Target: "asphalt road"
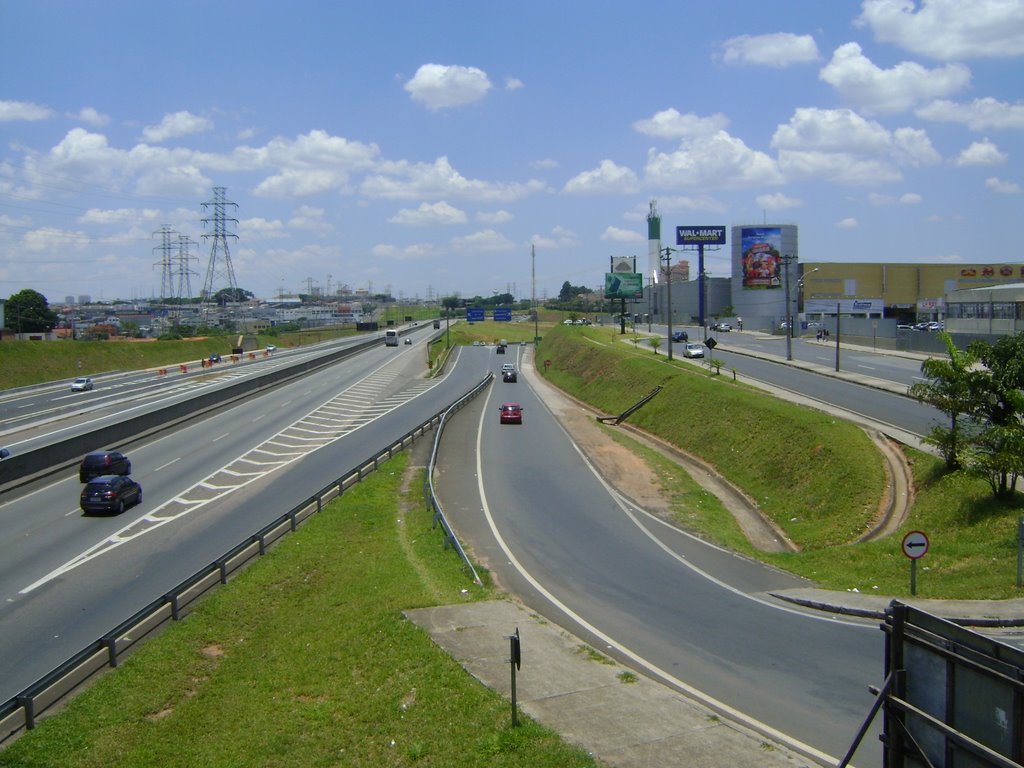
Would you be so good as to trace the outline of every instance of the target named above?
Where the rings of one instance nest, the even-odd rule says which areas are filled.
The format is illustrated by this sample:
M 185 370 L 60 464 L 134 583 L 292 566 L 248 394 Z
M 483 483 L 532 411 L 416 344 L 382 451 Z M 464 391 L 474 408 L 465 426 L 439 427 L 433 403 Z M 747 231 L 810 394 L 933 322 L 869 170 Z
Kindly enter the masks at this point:
M 182 428 L 125 448 L 133 463 L 133 477 L 143 485 L 144 501 L 119 516 L 83 516 L 76 504 L 81 485 L 73 468 L 52 477 L 28 491 L 6 492 L 0 507 L 0 698 L 8 699 L 226 551 L 394 441 L 473 387 L 486 374 L 482 369 L 456 365 L 443 380 L 424 381 L 425 357 L 422 344 L 389 349 L 382 346 Z M 306 415 L 325 404 L 333 414 L 299 423 Z M 310 434 L 334 429 L 325 439 L 310 445 Z M 232 477 L 240 479 L 237 486 L 225 491 Z
M 766 724 L 829 755 L 844 755 L 871 702 L 866 687 L 881 680 L 884 637 L 874 622 L 844 621 L 793 610 L 767 597 L 767 590 L 807 585 L 801 581 L 700 542 L 655 521 L 624 503 L 601 481 L 524 378 L 517 384 L 495 384 L 489 399 L 459 413 L 445 435 L 438 483 L 447 514 L 474 552 L 501 582 L 533 608 L 591 642 L 595 647 L 674 686 Z M 524 405 L 524 425 L 498 425 L 497 403 L 513 399 Z

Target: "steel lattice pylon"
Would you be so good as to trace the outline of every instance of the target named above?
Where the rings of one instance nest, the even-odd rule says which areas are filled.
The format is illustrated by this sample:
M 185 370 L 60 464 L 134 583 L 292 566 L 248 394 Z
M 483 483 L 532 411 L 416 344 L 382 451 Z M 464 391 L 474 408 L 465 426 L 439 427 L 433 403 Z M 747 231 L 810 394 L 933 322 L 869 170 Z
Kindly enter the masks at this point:
M 214 199 L 202 204 L 204 209 L 212 207 L 212 217 L 202 219 L 204 226 L 212 221 L 213 231 L 202 235 L 203 239 L 212 237 L 210 256 L 201 298 L 205 302 L 211 301 L 219 286 L 229 288 L 233 298 L 238 301 L 238 288 L 232 264 L 227 239 L 231 237 L 237 239 L 237 235 L 228 231 L 228 222 L 238 223 L 237 219 L 228 217 L 225 210 L 229 206 L 233 206 L 237 209 L 238 205 L 225 199 L 226 187 L 213 187 Z

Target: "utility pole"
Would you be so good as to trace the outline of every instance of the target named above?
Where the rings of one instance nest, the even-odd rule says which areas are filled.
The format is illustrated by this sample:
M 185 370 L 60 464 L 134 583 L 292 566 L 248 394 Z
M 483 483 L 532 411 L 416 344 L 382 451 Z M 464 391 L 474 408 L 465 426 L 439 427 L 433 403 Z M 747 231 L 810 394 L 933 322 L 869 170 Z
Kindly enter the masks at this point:
M 669 362 L 673 360 L 672 337 L 672 306 L 671 308 L 672 281 L 671 254 L 676 250 L 666 246 L 662 251 L 661 259 L 665 262 L 666 278 L 667 304 L 666 307 L 668 332 L 667 353 Z
M 795 257 L 789 254 L 781 256 L 784 267 L 785 307 L 786 361 L 792 361 L 792 319 L 790 297 L 789 264 Z

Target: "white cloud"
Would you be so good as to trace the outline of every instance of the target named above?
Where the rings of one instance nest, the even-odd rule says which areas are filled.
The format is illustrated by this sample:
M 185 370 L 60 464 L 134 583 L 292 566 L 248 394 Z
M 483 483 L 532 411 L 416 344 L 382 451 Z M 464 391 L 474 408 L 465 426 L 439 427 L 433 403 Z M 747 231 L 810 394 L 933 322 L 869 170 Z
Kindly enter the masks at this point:
M 461 224 L 466 222 L 468 218 L 465 212 L 452 206 L 443 200 L 433 204 L 423 203 L 416 209 L 403 209 L 387 221 L 391 223 L 405 225 L 420 226 L 440 224 Z
M 719 131 L 710 136 L 703 136 L 684 142 L 676 152 L 666 153 L 649 150 L 645 173 L 645 183 L 668 189 L 682 187 L 719 189 L 778 184 L 783 180 L 775 161 L 766 154 L 749 148 L 740 140 L 723 131 Z
M 171 139 L 207 131 L 213 127 L 212 121 L 202 117 L 194 115 L 187 111 L 181 111 L 171 114 L 165 115 L 160 124 L 153 126 L 148 126 L 143 129 L 143 137 L 146 141 L 158 143 Z
M 999 150 L 998 146 L 986 138 L 981 141 L 973 143 L 968 147 L 961 151 L 955 161 L 956 166 L 997 165 L 1006 162 L 1008 156 Z
M 961 64 L 950 64 L 934 69 L 928 69 L 914 62 L 902 62 L 891 68 L 884 70 L 876 66 L 863 54 L 860 45 L 850 42 L 836 49 L 830 62 L 821 70 L 819 77 L 837 90 L 842 97 L 857 108 L 876 113 L 891 113 L 909 110 L 921 103 L 957 92 L 968 86 L 971 79 L 970 69 Z
M 107 125 L 110 121 L 110 117 L 102 113 L 91 107 L 84 107 L 79 112 L 76 117 L 80 121 L 95 127 L 101 127 Z
M 238 227 L 240 236 L 247 238 L 259 238 L 266 239 L 283 237 L 287 236 L 283 222 L 278 219 L 270 220 L 260 217 L 255 217 L 240 221 Z
M 29 102 L 0 100 L 0 122 L 23 121 L 38 121 L 47 119 L 53 116 L 54 112 L 50 108 Z
M 969 128 L 977 131 L 989 129 L 1024 129 L 1024 103 L 1008 104 L 989 97 L 985 97 L 966 104 L 943 100 L 935 101 L 916 110 L 915 114 L 921 118 L 939 122 L 951 122 L 964 124 Z
M 511 240 L 491 229 L 487 229 L 465 236 L 451 239 L 452 249 L 459 251 L 488 252 L 513 250 L 516 246 Z
M 513 214 L 503 209 L 501 210 L 486 212 L 478 212 L 475 216 L 476 221 L 487 224 L 499 224 L 506 223 L 514 219 Z
M 531 161 L 530 166 L 540 169 L 549 169 L 558 167 L 559 165 L 558 161 L 550 158 L 547 158 L 539 160 Z
M 288 221 L 288 226 L 295 229 L 323 233 L 333 230 L 333 226 L 324 220 L 325 212 L 323 208 L 302 205 L 298 207 Z
M 628 230 L 612 226 L 608 226 L 600 236 L 600 240 L 621 243 L 638 243 L 646 240 L 646 235 L 633 230 Z
M 1004 58 L 1024 55 L 1024 5 L 1016 0 L 921 0 L 920 4 L 912 0 L 864 0 L 861 15 L 857 20 L 857 25 L 870 27 L 877 41 L 895 44 L 906 50 L 940 60 L 959 60 L 973 58 Z
M 580 242 L 576 234 L 572 231 L 562 226 L 557 226 L 552 229 L 551 235 L 534 234 L 530 239 L 531 244 L 546 250 L 554 250 L 571 248 L 579 246 Z
M 698 211 L 723 214 L 731 208 L 726 203 L 709 195 L 698 194 L 696 195 L 679 195 L 659 197 L 657 201 L 659 210 L 663 213 Z M 624 215 L 625 219 L 630 220 L 645 221 L 650 209 L 647 204 L 643 204 L 631 212 Z
M 778 127 L 772 139 L 772 146 L 778 150 L 778 164 L 789 180 L 825 179 L 844 184 L 871 184 L 898 181 L 903 178 L 897 166 L 904 165 L 915 166 L 938 163 L 941 158 L 932 146 L 925 132 L 917 129 L 901 128 L 891 132 L 875 121 L 868 121 L 850 109 L 797 108 L 787 124 Z
M 512 77 L 507 77 L 505 80 L 505 86 L 506 90 L 511 91 L 519 90 L 524 87 L 524 83 L 520 79 Z
M 409 262 L 442 256 L 444 252 L 435 245 L 420 243 L 412 244 L 402 247 L 386 244 L 380 244 L 375 246 L 370 250 L 373 255 L 400 262 L 404 261 Z
M 837 222 L 835 226 L 841 229 L 853 229 L 859 227 L 859 223 L 856 218 L 851 217 L 847 217 Z
M 657 112 L 652 118 L 634 122 L 633 129 L 642 134 L 655 137 L 673 139 L 692 138 L 713 135 L 727 127 L 729 123 L 728 118 L 719 112 L 708 117 L 701 117 L 692 113 L 682 114 L 673 108 Z
M 991 177 L 985 180 L 985 186 L 992 191 L 1002 194 L 1020 194 L 1022 190 L 1021 186 L 1015 182 L 1007 180 L 1003 180 L 995 177 Z
M 583 172 L 569 180 L 564 186 L 563 191 L 568 194 L 594 194 L 627 193 L 637 190 L 637 177 L 634 171 L 628 167 L 616 165 L 612 160 L 604 159 L 596 169 Z
M 783 68 L 795 64 L 818 60 L 818 49 L 812 36 L 787 33 L 773 33 L 755 36 L 749 35 L 742 35 L 728 39 L 722 45 L 722 59 L 727 64 L 744 64 Z
M 756 197 L 756 202 L 759 207 L 766 210 L 782 210 L 795 208 L 803 206 L 803 201 L 780 193 L 760 195 Z
M 399 199 L 428 199 L 463 198 L 477 201 L 515 201 L 545 189 L 544 182 L 533 180 L 523 183 L 496 183 L 467 179 L 452 167 L 447 157 L 440 157 L 432 164 L 402 161 L 379 164 L 377 173 L 367 176 L 360 186 L 360 193 L 372 198 Z
M 434 64 L 421 65 L 413 77 L 405 84 L 404 89 L 409 92 L 413 100 L 422 104 L 432 111 L 473 103 L 484 98 L 492 86 L 485 72 L 475 67 L 454 66 Z
M 160 217 L 160 212 L 155 209 L 120 208 L 107 210 L 99 209 L 90 209 L 78 219 L 79 223 L 86 224 L 112 225 L 135 224 L 141 220 L 153 221 Z
M 898 196 L 875 193 L 868 194 L 868 201 L 871 205 L 878 206 L 905 205 L 910 205 L 922 203 L 922 198 L 919 194 L 913 193 L 905 193 Z

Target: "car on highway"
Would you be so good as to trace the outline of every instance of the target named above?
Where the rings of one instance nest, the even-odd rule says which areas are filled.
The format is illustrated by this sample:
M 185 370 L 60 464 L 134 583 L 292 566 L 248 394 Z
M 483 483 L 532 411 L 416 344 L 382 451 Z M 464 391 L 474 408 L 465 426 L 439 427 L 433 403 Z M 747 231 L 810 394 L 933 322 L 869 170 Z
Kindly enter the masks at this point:
M 92 379 L 88 377 L 77 377 L 72 383 L 70 388 L 72 392 L 79 392 L 91 390 L 95 387 Z
M 141 503 L 142 499 L 142 489 L 140 484 L 126 475 L 102 475 L 90 479 L 83 488 L 80 495 L 80 506 L 83 512 L 114 512 L 120 514 L 129 505 Z
M 110 450 L 90 452 L 84 456 L 79 466 L 79 480 L 84 483 L 95 477 L 106 475 L 129 475 L 131 471 L 131 463 L 128 457 L 121 452 Z
M 672 342 L 688 342 L 688 332 L 680 330 L 672 332 Z
M 704 349 L 701 344 L 693 343 L 687 343 L 683 351 L 684 358 L 704 358 Z
M 501 424 L 522 424 L 522 406 L 517 403 L 503 403 L 499 408 L 500 414 L 499 419 Z
M 404 340 L 404 344 L 407 345 L 411 345 L 412 343 L 412 339 L 408 337 L 407 336 Z
M 266 351 L 269 353 L 276 351 L 277 347 L 276 346 L 272 344 L 268 344 L 266 347 Z
M 717 324 L 715 330 L 722 332 L 731 332 L 732 328 L 731 324 L 723 322 Z
M 502 376 L 503 382 L 509 383 L 513 383 L 517 382 L 517 371 L 513 369 L 511 370 L 502 370 Z

